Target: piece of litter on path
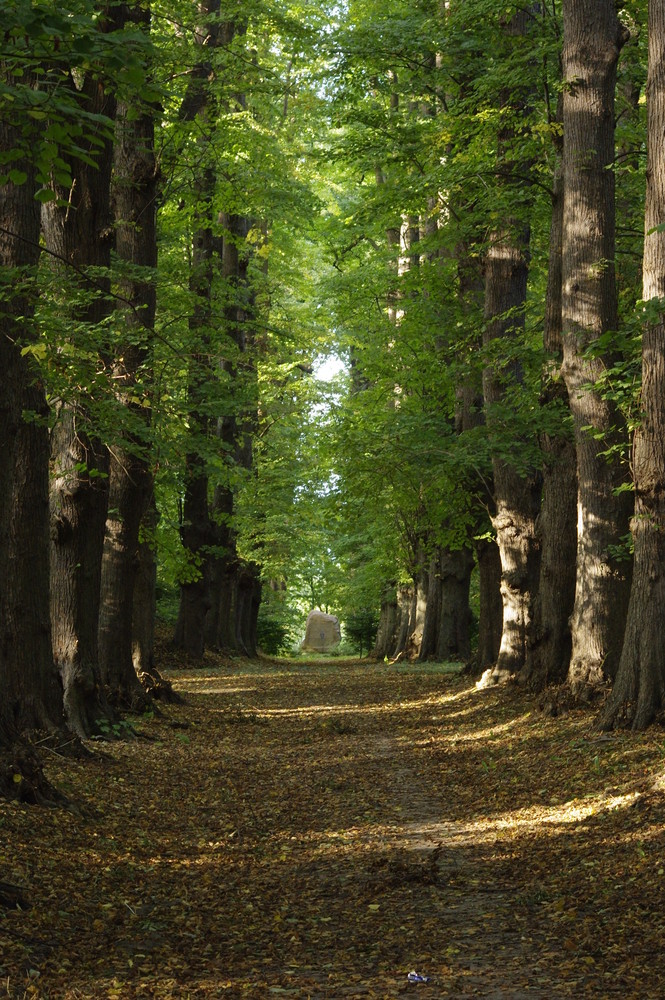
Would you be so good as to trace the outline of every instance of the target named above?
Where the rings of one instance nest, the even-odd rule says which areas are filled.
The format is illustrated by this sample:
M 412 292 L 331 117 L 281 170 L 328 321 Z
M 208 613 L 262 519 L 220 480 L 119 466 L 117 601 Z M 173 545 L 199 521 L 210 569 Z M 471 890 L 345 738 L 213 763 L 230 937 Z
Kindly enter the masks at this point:
M 408 982 L 413 983 L 428 983 L 431 977 L 422 975 L 415 971 L 408 972 L 407 978 Z

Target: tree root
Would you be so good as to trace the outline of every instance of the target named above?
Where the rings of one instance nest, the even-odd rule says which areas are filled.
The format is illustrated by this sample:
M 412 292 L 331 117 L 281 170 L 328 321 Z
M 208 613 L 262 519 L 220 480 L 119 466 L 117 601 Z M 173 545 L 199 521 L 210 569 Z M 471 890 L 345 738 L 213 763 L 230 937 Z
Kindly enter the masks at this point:
M 184 704 L 184 699 L 174 690 L 170 681 L 163 677 L 154 666 L 148 671 L 143 671 L 138 674 L 139 680 L 145 692 L 153 698 L 169 704 Z
M 68 800 L 48 780 L 44 774 L 42 764 L 34 748 L 22 740 L 0 750 L 0 797 L 10 800 L 46 806 L 64 805 Z

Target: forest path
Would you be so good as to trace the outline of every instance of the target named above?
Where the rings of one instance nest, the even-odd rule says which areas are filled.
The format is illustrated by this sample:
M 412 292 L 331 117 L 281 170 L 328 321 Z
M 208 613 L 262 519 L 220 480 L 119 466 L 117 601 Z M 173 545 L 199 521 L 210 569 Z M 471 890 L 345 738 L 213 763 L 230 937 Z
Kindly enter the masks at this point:
M 0 803 L 2 877 L 29 887 L 31 910 L 0 913 L 0 997 L 65 998 L 303 998 L 454 998 L 663 997 L 652 955 L 657 954 L 665 931 L 662 901 L 665 804 L 654 783 L 662 772 L 662 733 L 596 738 L 589 734 L 590 717 L 576 712 L 562 720 L 543 719 L 518 691 L 476 692 L 471 681 L 431 664 L 388 666 L 351 663 L 229 663 L 210 656 L 202 668 L 168 672 L 187 703 L 139 726 L 150 739 L 113 743 L 85 763 L 50 756 L 49 777 L 82 805 L 80 813 Z M 408 983 L 412 969 L 430 978 L 428 983 Z

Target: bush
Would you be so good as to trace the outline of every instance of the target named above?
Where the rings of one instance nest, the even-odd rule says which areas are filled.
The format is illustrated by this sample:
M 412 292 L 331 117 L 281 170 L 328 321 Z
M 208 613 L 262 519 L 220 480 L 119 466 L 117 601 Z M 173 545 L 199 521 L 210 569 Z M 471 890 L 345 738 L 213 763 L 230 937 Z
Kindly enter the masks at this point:
M 261 605 L 257 623 L 257 644 L 261 651 L 267 655 L 273 656 L 290 654 L 294 645 L 293 627 L 290 620 L 291 616 L 290 610 L 285 608 L 282 612 Z

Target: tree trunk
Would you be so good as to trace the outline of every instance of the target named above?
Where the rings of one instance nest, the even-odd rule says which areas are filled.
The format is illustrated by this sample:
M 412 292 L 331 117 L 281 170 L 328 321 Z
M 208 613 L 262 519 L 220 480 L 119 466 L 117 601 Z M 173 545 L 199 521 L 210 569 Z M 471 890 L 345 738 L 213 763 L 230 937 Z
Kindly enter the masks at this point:
M 413 611 L 415 603 L 415 591 L 413 586 L 409 585 L 400 585 L 397 591 L 398 625 L 396 629 L 396 638 L 394 647 L 391 658 L 395 658 L 404 653 L 410 632 L 410 626 L 413 615 Z
M 189 420 L 192 431 L 191 447 L 186 456 L 185 486 L 180 534 L 191 564 L 190 578 L 181 585 L 179 612 L 174 635 L 174 644 L 192 657 L 200 659 L 204 651 L 204 631 L 206 616 L 211 604 L 210 589 L 211 563 L 210 548 L 216 544 L 215 530 L 210 516 L 208 495 L 209 483 L 207 464 L 204 456 L 206 443 L 211 431 L 211 421 L 203 405 L 207 383 L 214 377 L 209 356 L 212 325 L 212 267 L 213 241 L 211 217 L 215 187 L 215 176 L 212 167 L 205 167 L 198 176 L 198 192 L 197 227 L 193 241 L 190 289 L 196 297 L 196 305 L 188 323 L 196 347 L 190 362 L 188 394 L 189 402 Z M 206 145 L 203 156 L 211 154 Z
M 108 453 L 98 440 L 79 430 L 79 408 L 70 405 L 61 407 L 51 434 L 52 471 L 51 490 L 51 616 L 54 658 L 62 679 L 66 714 L 70 727 L 84 738 L 100 732 L 100 721 L 110 715 L 100 681 L 97 636 L 100 602 L 101 564 L 108 494 Z
M 501 643 L 496 665 L 482 677 L 481 685 L 499 683 L 515 675 L 524 666 L 533 624 L 533 604 L 537 593 L 540 555 L 535 523 L 540 504 L 540 474 L 535 470 L 520 470 L 512 460 L 516 441 L 505 441 L 509 431 L 501 414 L 511 390 L 523 382 L 523 371 L 513 346 L 507 360 L 502 359 L 503 340 L 520 340 L 523 336 L 529 262 L 530 228 L 523 218 L 507 217 L 502 227 L 490 234 L 490 244 L 485 260 L 485 326 L 483 343 L 489 357 L 483 373 L 483 387 L 492 458 L 495 511 L 492 519 L 502 566 L 501 585 L 503 620 Z M 498 161 L 502 176 L 509 175 L 516 165 L 511 161 L 510 146 L 514 139 L 511 128 L 503 128 L 498 137 Z M 503 26 L 507 38 L 519 38 L 527 35 L 533 11 L 523 7 Z M 528 93 L 506 89 L 500 100 L 505 109 L 525 111 Z M 499 188 L 508 192 L 510 180 L 502 180 Z M 520 172 L 528 172 L 529 164 L 520 163 Z
M 180 111 L 181 120 L 198 122 L 200 162 L 195 179 L 197 201 L 189 288 L 197 300 L 189 322 L 195 348 L 190 364 L 189 388 L 189 416 L 192 433 L 191 447 L 187 456 L 181 537 L 184 548 L 188 551 L 192 570 L 189 579 L 181 585 L 180 607 L 174 635 L 174 644 L 194 658 L 202 658 L 206 639 L 206 618 L 212 605 L 213 551 L 218 545 L 218 533 L 210 511 L 208 466 L 204 456 L 213 432 L 213 424 L 206 395 L 208 383 L 217 377 L 213 360 L 212 334 L 216 326 L 216 319 L 213 315 L 213 285 L 216 242 L 212 231 L 219 218 L 215 205 L 217 159 L 213 140 L 219 102 L 210 85 L 212 77 L 208 57 L 209 51 L 229 44 L 235 34 L 235 23 L 220 21 L 220 0 L 204 0 L 199 6 L 202 22 L 196 36 L 201 52 Z
M 112 445 L 109 474 L 109 504 L 102 566 L 99 647 L 101 676 L 114 704 L 136 710 L 150 703 L 137 680 L 132 653 L 132 611 L 135 578 L 138 565 L 139 528 L 152 492 L 152 479 L 147 456 L 147 431 L 150 413 L 144 367 L 148 359 L 155 316 L 156 296 L 154 272 L 157 262 L 155 201 L 157 173 L 154 151 L 154 113 L 121 103 L 117 116 L 113 191 L 117 258 L 133 269 L 127 274 L 120 273 L 120 293 L 129 304 L 121 319 L 130 337 L 117 351 L 112 367 L 113 383 L 119 405 L 125 411 L 123 437 Z M 150 11 L 137 5 L 126 9 L 126 18 L 148 36 L 150 28 Z
M 439 572 L 439 549 L 431 558 L 427 575 L 428 579 L 428 586 L 422 636 L 418 659 L 424 661 L 432 658 L 436 655 L 437 640 L 441 610 L 441 580 Z
M 425 556 L 421 551 L 420 555 L 421 563 L 414 574 L 413 600 L 408 637 L 404 652 L 409 659 L 416 659 L 419 655 L 424 631 L 429 585 L 429 573 L 424 562 Z
M 2 569 L 0 596 L 0 745 L 8 745 L 20 731 L 41 728 L 55 730 L 63 725 L 62 692 L 52 658 L 49 607 L 48 411 L 42 378 L 30 354 L 21 352 L 36 341 L 36 332 L 32 326 L 35 293 L 33 281 L 39 254 L 39 211 L 35 196 L 35 174 L 27 157 L 13 162 L 13 166 L 27 175 L 24 183 L 0 185 L 0 268 L 13 276 L 12 286 L 7 285 L 0 300 L 0 368 L 3 388 L 0 397 L 0 565 Z M 9 113 L 0 117 L 0 152 L 20 148 L 22 129 L 11 123 Z M 11 85 L 12 79 L 0 67 L 0 79 Z
M 63 681 L 65 709 L 70 726 L 83 737 L 99 732 L 99 721 L 110 714 L 101 690 L 97 635 L 100 601 L 101 563 L 108 494 L 108 453 L 92 425 L 86 389 L 74 399 L 64 399 L 59 406 L 51 440 L 52 477 L 51 494 L 51 615 L 54 656 Z M 72 184 L 68 190 L 53 179 L 51 186 L 59 201 L 50 201 L 42 206 L 42 227 L 50 262 L 65 291 L 84 302 L 71 311 L 71 319 L 94 333 L 83 359 L 91 381 L 100 362 L 109 362 L 105 322 L 109 313 L 110 267 L 114 232 L 110 207 L 110 185 L 113 155 L 111 135 L 100 129 L 100 136 L 84 140 L 90 163 L 71 155 L 69 165 Z M 80 80 L 71 73 L 60 85 L 69 89 L 70 98 L 87 112 L 105 116 L 110 131 L 117 104 L 102 78 L 90 71 Z M 101 16 L 100 31 L 112 31 L 114 23 Z
M 492 443 L 495 512 L 492 517 L 501 561 L 501 591 L 503 607 L 503 622 L 501 644 L 496 664 L 483 678 L 483 684 L 499 683 L 514 675 L 524 666 L 533 622 L 533 604 L 538 587 L 539 551 L 535 525 L 540 503 L 540 476 L 535 472 L 525 474 L 502 456 L 515 447 L 514 440 L 509 446 L 501 437 L 506 431 L 496 413 L 505 396 L 507 383 L 514 386 L 523 380 L 519 362 L 503 363 L 501 371 L 498 358 L 486 367 L 483 378 L 487 425 Z M 502 338 L 516 339 L 523 332 L 527 282 L 528 230 L 514 221 L 514 227 L 494 236 L 486 261 L 486 333 L 484 339 L 485 347 Z
M 157 566 L 154 535 L 159 517 L 153 493 L 150 500 L 141 525 L 144 536 L 139 543 L 136 573 L 134 577 L 134 591 L 132 607 L 133 618 L 132 631 L 132 657 L 134 669 L 137 675 L 144 673 L 151 674 L 155 668 L 154 648 L 155 640 L 155 621 Z
M 661 0 L 649 2 L 649 52 L 647 94 L 648 148 L 643 279 L 643 299 L 649 303 L 642 344 L 642 419 L 634 440 L 635 514 L 631 525 L 634 542 L 634 567 L 624 640 L 615 686 L 599 721 L 603 729 L 626 723 L 637 730 L 643 729 L 665 710 L 665 645 L 663 635 L 665 608 L 665 311 L 665 233 L 660 231 L 665 215 L 665 149 L 663 145 L 665 130 L 665 6 Z
M 239 574 L 237 589 L 237 599 L 235 616 L 236 636 L 236 647 L 251 659 L 257 656 L 256 628 L 261 595 L 261 586 L 258 567 L 254 565 L 244 564 Z
M 470 633 L 471 613 L 469 606 L 470 583 L 474 560 L 470 549 L 454 550 L 443 549 L 440 554 L 439 574 L 441 582 L 439 626 L 436 649 L 436 658 L 441 661 L 456 660 L 469 660 L 471 653 L 471 637 Z
M 434 659 L 445 661 L 460 659 L 467 660 L 470 656 L 470 632 L 471 614 L 469 606 L 469 592 L 471 572 L 475 561 L 469 549 L 453 550 L 444 547 L 437 550 L 431 561 L 428 576 L 429 582 L 422 642 L 419 656 L 419 660 Z
M 570 660 L 571 644 L 569 619 L 573 608 L 575 589 L 576 533 L 576 505 L 577 483 L 574 439 L 566 427 L 561 427 L 551 433 L 543 432 L 540 442 L 543 459 L 543 485 L 541 510 L 536 524 L 541 550 L 540 580 L 534 608 L 534 625 L 531 643 L 527 648 L 527 661 L 519 676 L 519 682 L 532 691 L 539 691 L 549 684 L 559 684 L 565 680 Z M 562 149 L 557 149 L 558 159 L 554 177 L 548 277 L 544 333 L 544 348 L 548 361 L 543 379 L 542 406 L 550 408 L 558 405 L 562 411 L 568 407 L 568 394 L 561 375 L 562 348 L 561 329 L 561 279 L 563 212 L 563 174 L 560 160 Z
M 568 680 L 575 695 L 586 697 L 616 673 L 622 643 L 629 586 L 630 563 L 613 558 L 613 547 L 619 546 L 628 529 L 632 499 L 629 493 L 615 493 L 628 483 L 627 467 L 606 452 L 625 435 L 623 420 L 615 407 L 593 387 L 604 373 L 610 353 L 590 355 L 588 350 L 600 337 L 617 328 L 614 258 L 615 254 L 614 99 L 617 59 L 627 34 L 618 21 L 614 0 L 596 0 L 591 17 L 586 5 L 564 0 L 563 97 L 564 143 L 564 198 L 562 280 L 563 373 L 567 386 L 575 433 L 578 481 L 577 518 L 577 566 L 575 604 L 571 619 L 572 649 Z
M 500 587 L 501 581 L 501 561 L 497 543 L 492 540 L 482 540 L 476 543 L 476 557 L 478 566 L 480 599 L 478 629 L 478 648 L 474 670 L 481 672 L 497 662 L 501 641 L 503 622 L 503 606 Z
M 226 215 L 221 218 L 223 233 L 221 252 L 221 274 L 225 287 L 224 327 L 226 335 L 235 348 L 225 354 L 235 354 L 234 360 L 223 360 L 220 365 L 227 379 L 229 412 L 217 421 L 217 434 L 229 473 L 229 482 L 216 485 L 213 500 L 213 517 L 216 527 L 216 550 L 221 553 L 215 557 L 211 570 L 211 602 L 206 624 L 206 639 L 209 644 L 220 649 L 245 651 L 242 638 L 243 582 L 247 569 L 238 559 L 233 521 L 235 505 L 235 489 L 231 483 L 232 469 L 236 464 L 248 469 L 252 466 L 252 447 L 246 444 L 246 416 L 243 412 L 243 388 L 241 384 L 247 340 L 245 300 L 247 295 L 247 257 L 246 239 L 250 221 L 239 215 Z
M 393 584 L 384 594 L 381 604 L 376 639 L 371 655 L 373 659 L 383 660 L 391 655 L 396 643 L 397 613 L 397 594 Z

